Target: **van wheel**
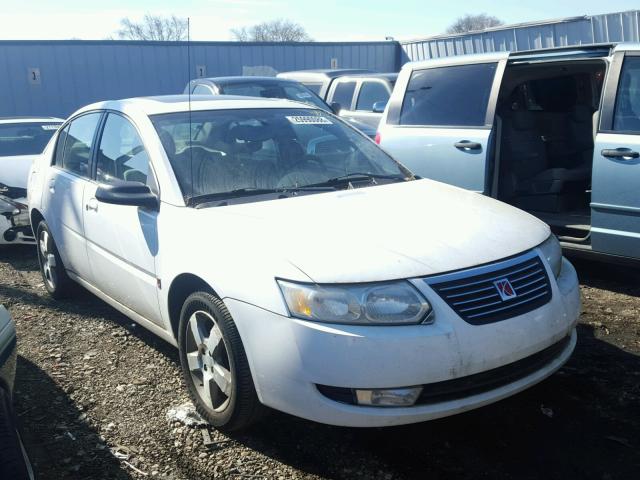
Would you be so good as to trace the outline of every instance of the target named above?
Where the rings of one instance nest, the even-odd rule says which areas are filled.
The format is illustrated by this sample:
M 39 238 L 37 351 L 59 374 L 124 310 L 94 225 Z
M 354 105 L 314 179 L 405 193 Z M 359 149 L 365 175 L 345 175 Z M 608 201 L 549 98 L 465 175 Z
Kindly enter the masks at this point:
M 184 304 L 181 312 L 178 343 L 183 376 L 191 398 L 201 416 L 214 426 L 227 431 L 235 431 L 247 428 L 260 418 L 265 409 L 258 400 L 245 352 L 238 330 L 228 310 L 220 299 L 206 292 L 196 292 L 188 297 Z
M 73 282 L 68 276 L 52 236 L 45 221 L 41 221 L 38 225 L 37 230 L 37 246 L 40 269 L 46 289 L 53 298 L 58 299 L 66 297 L 71 291 L 73 286 Z

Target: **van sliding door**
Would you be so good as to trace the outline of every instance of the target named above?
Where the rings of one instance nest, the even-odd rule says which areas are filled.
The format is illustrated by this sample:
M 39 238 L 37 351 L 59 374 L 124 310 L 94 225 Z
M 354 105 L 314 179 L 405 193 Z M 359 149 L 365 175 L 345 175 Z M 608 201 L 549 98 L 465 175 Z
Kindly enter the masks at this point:
M 509 52 L 497 52 L 475 57 L 454 57 L 428 61 L 402 69 L 389 104 L 386 129 L 382 124 L 380 133 L 381 145 L 416 174 L 422 176 L 486 194 L 490 194 L 491 178 L 491 138 L 497 97 Z
M 605 86 L 600 127 L 596 135 L 593 162 L 591 211 L 592 215 L 591 241 L 593 251 L 622 256 L 640 258 L 640 48 L 636 46 L 627 46 L 621 45 L 615 49 Z

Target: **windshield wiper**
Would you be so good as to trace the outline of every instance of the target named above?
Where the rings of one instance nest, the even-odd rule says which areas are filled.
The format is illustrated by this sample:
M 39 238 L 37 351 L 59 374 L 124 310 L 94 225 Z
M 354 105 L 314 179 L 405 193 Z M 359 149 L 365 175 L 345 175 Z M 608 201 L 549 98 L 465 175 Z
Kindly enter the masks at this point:
M 330 186 L 320 186 L 307 185 L 298 187 L 266 188 L 249 187 L 236 189 L 230 191 L 213 193 L 195 196 L 188 199 L 187 206 L 193 206 L 218 200 L 223 200 L 257 195 L 276 194 L 280 194 L 284 195 L 291 194 L 302 191 L 331 191 L 336 189 Z
M 368 181 L 372 184 L 377 184 L 376 180 L 381 179 L 387 180 L 406 181 L 414 178 L 411 177 L 403 177 L 398 175 L 369 173 L 361 172 L 351 172 L 351 173 L 327 179 L 325 181 L 307 185 L 304 187 L 333 186 L 337 186 L 345 184 L 351 184 L 351 182 L 355 182 Z

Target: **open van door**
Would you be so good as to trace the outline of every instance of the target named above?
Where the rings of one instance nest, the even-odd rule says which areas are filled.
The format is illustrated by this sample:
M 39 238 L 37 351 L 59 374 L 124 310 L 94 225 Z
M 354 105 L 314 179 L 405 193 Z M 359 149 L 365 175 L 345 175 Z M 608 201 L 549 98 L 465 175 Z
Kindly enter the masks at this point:
M 509 52 L 497 52 L 488 54 L 444 58 L 407 64 L 400 73 L 388 106 L 379 128 L 380 145 L 416 174 L 422 176 L 486 194 L 490 194 L 492 164 L 487 160 L 492 158 L 492 130 L 498 94 Z
M 600 124 L 595 140 L 592 181 L 592 197 L 591 201 L 592 223 L 591 231 L 593 251 L 615 255 L 640 258 L 640 45 L 620 45 L 615 48 L 604 90 Z

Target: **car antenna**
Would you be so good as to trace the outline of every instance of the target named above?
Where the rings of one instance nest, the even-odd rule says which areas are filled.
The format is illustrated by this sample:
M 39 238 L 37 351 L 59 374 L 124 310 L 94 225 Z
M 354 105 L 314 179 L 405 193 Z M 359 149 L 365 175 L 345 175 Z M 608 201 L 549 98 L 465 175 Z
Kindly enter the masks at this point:
M 194 197 L 194 187 L 193 164 L 192 134 L 192 124 L 191 101 L 191 67 L 190 36 L 190 16 L 187 19 L 187 69 L 188 73 L 187 77 L 188 83 L 188 101 L 189 135 L 189 143 L 190 171 L 191 187 L 190 196 Z

